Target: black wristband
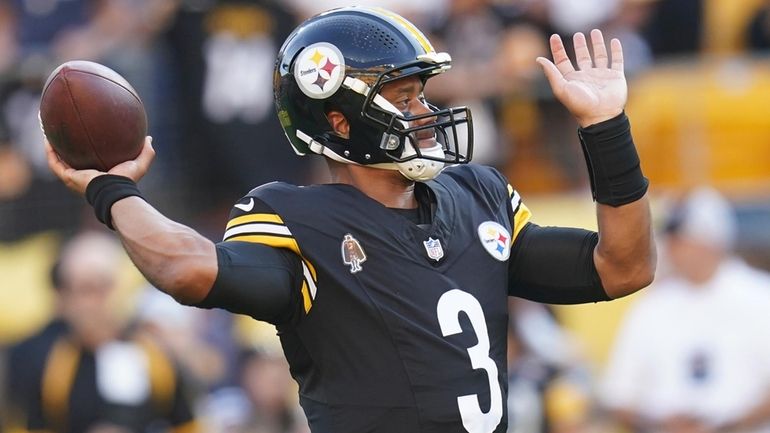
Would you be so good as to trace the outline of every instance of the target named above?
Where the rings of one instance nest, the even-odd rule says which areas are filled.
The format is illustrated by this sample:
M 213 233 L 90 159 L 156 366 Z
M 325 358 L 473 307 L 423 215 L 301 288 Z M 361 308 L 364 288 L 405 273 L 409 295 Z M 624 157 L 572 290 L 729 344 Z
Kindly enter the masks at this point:
M 646 193 L 649 183 L 642 173 L 639 158 L 631 134 L 629 121 L 624 112 L 616 117 L 585 128 L 579 128 L 578 133 L 588 168 L 594 201 L 616 207 L 638 200 Z
M 136 196 L 143 198 L 137 186 L 134 181 L 127 177 L 107 174 L 99 176 L 90 181 L 86 189 L 86 198 L 88 202 L 94 209 L 97 219 L 113 231 L 114 229 L 111 218 L 111 208 L 115 202 L 124 198 L 132 196 Z

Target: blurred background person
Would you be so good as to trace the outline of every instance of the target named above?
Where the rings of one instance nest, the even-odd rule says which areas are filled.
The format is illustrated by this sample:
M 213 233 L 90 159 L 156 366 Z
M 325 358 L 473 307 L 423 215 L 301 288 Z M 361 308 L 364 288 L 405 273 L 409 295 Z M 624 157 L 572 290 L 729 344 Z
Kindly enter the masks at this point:
M 746 33 L 746 35 L 749 48 L 761 52 L 767 52 L 770 48 L 770 1 L 765 0 L 761 8 L 755 12 L 750 21 Z
M 150 337 L 134 332 L 117 295 L 115 279 L 125 254 L 113 237 L 98 232 L 85 232 L 74 237 L 63 249 L 53 279 L 58 292 L 59 313 L 61 320 L 56 319 L 40 333 L 12 349 L 8 364 L 9 398 L 15 405 L 14 411 L 21 428 L 61 433 L 142 433 L 161 428 L 180 433 L 197 431 L 182 379 L 173 361 Z
M 235 363 L 229 363 L 228 354 L 236 348 L 229 350 L 208 336 L 214 327 L 207 319 L 218 312 L 191 308 L 180 305 L 168 295 L 148 285 L 142 292 L 138 303 L 136 320 L 138 329 L 153 337 L 177 362 L 190 392 L 196 396 L 228 383 L 229 377 L 228 370 Z M 229 334 L 225 337 L 232 338 Z
M 309 433 L 306 420 L 298 405 L 296 390 L 296 385 L 291 378 L 285 358 L 278 347 L 267 345 L 253 348 L 244 348 L 239 356 L 238 379 L 237 386 L 220 389 L 210 395 L 203 404 L 202 417 L 206 422 L 205 427 L 207 432 L 214 433 Z
M 184 174 L 184 189 L 173 191 L 173 200 L 183 203 L 189 222 L 211 238 L 221 237 L 222 221 L 226 220 L 232 203 L 251 189 L 261 184 L 278 180 L 303 185 L 315 177 L 316 160 L 298 157 L 283 143 L 286 139 L 275 112 L 273 94 L 273 68 L 278 50 L 297 22 L 295 17 L 284 2 L 275 0 L 183 1 L 164 38 L 170 47 L 176 98 L 171 106 L 185 121 L 179 148 L 167 154 Z M 177 158 L 182 152 L 185 158 Z
M 592 378 L 587 364 L 580 356 L 575 341 L 558 322 L 550 307 L 521 299 L 510 299 L 509 304 L 511 319 L 508 338 L 508 433 L 592 433 L 596 431 L 594 422 Z
M 58 302 L 61 298 L 57 296 L 53 316 L 38 332 L 14 345 L 9 350 L 7 362 L 2 368 L 2 394 L 7 400 L 4 406 L 6 419 L 5 423 L 13 427 L 19 428 L 23 426 L 30 410 L 36 403 L 34 402 L 38 397 L 37 386 L 30 386 L 40 381 L 40 372 L 44 369 L 47 355 L 56 340 L 68 332 L 68 326 L 63 316 L 63 303 Z M 63 285 L 59 263 L 55 263 L 50 272 L 51 288 L 58 293 L 62 290 Z
M 770 432 L 770 275 L 749 267 L 732 253 L 736 232 L 736 223 L 731 205 L 713 189 L 699 188 L 685 195 L 670 211 L 664 228 L 665 250 L 661 273 L 653 287 L 629 312 L 617 337 L 603 384 L 603 402 L 617 422 L 631 431 L 678 433 L 693 432 Z

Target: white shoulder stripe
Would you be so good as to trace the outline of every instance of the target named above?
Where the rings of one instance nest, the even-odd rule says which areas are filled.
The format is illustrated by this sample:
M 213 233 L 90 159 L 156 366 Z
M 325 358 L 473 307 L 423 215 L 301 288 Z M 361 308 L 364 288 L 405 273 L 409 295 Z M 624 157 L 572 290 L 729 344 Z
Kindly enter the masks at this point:
M 282 225 L 259 223 L 252 223 L 234 227 L 226 231 L 224 235 L 224 240 L 234 236 L 246 233 L 249 234 L 273 234 L 290 236 L 292 235 L 287 226 Z
M 511 202 L 513 210 L 514 209 L 518 208 L 517 207 L 521 202 L 521 198 L 519 194 L 516 190 L 513 190 L 513 194 L 511 198 Z
M 307 283 L 309 287 L 311 299 L 315 299 L 317 288 L 308 267 L 303 259 L 302 263 L 304 278 Z

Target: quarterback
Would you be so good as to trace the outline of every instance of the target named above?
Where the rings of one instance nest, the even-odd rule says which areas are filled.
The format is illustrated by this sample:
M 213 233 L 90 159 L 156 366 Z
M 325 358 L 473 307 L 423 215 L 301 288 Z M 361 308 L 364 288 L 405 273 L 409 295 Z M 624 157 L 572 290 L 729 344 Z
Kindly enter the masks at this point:
M 651 283 L 656 255 L 651 235 L 647 188 L 624 111 L 627 93 L 620 42 L 613 39 L 607 48 L 600 30 L 590 32 L 591 55 L 585 35 L 575 34 L 575 66 L 556 35 L 550 39 L 553 61 L 537 58 L 556 96 L 577 119 L 597 210 L 599 233 L 577 229 L 539 226 L 530 221 L 530 212 L 508 180 L 493 169 L 472 164 L 472 117 L 467 107 L 435 108 L 422 94 L 431 77 L 450 70 L 451 55 L 435 51 L 428 39 L 405 18 L 382 9 L 351 7 L 329 11 L 305 21 L 288 38 L 278 54 L 274 80 L 277 114 L 291 146 L 298 155 L 320 154 L 328 161 L 332 183 L 302 187 L 277 182 L 259 186 L 235 203 L 221 243 L 213 243 L 191 229 L 167 219 L 145 201 L 135 183 L 147 172 L 154 154 L 149 137 L 139 157 L 105 172 L 71 169 L 47 146 L 49 166 L 65 184 L 88 199 L 100 220 L 116 231 L 133 261 L 150 282 L 182 303 L 205 308 L 221 308 L 275 324 L 299 390 L 300 401 L 314 433 L 381 432 L 505 432 L 507 296 L 517 296 L 541 302 L 570 304 L 603 301 L 627 295 Z

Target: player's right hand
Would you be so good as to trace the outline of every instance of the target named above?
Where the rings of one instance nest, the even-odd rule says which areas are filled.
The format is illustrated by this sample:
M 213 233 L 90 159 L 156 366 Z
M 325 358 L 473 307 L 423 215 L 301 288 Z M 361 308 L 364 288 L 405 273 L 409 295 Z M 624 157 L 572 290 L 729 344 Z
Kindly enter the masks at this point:
M 91 180 L 98 176 L 106 174 L 113 174 L 127 177 L 137 182 L 146 174 L 155 156 L 155 151 L 152 145 L 152 137 L 147 136 L 141 153 L 134 160 L 126 161 L 115 166 L 107 172 L 91 169 L 78 170 L 71 167 L 58 156 L 51 146 L 47 139 L 45 142 L 45 147 L 48 165 L 51 170 L 66 186 L 80 195 L 84 195 L 87 187 Z

